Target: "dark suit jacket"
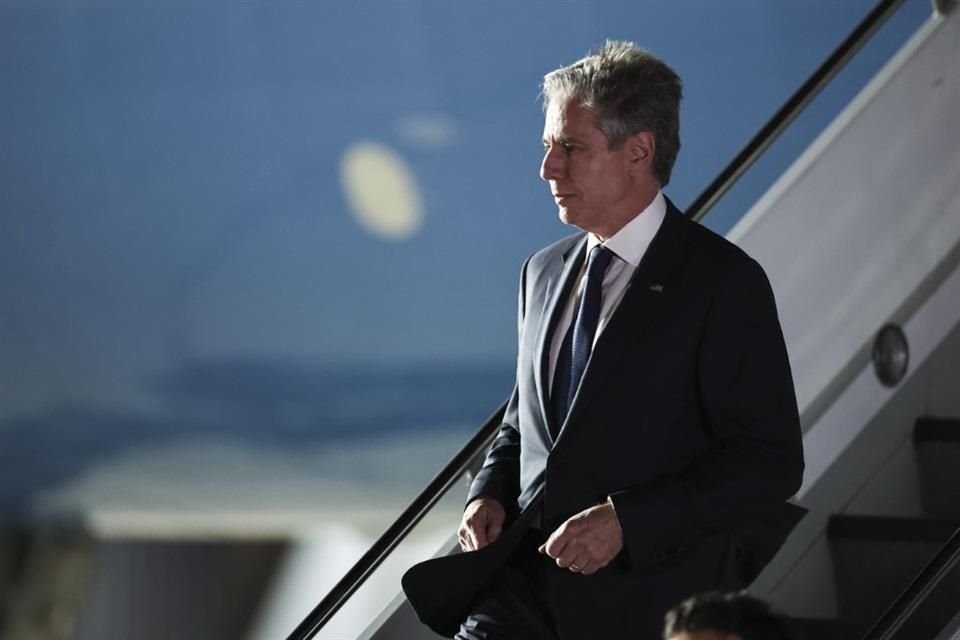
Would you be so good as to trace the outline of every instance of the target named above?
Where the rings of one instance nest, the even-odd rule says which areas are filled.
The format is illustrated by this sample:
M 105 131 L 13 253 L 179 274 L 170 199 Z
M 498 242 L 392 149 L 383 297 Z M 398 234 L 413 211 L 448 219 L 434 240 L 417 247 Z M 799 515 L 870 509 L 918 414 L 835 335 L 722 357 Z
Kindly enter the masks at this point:
M 443 634 L 452 635 L 475 591 L 490 580 L 537 513 L 548 534 L 572 515 L 612 497 L 624 536 L 624 549 L 613 564 L 588 577 L 561 570 L 549 571 L 549 601 L 563 638 L 658 637 L 665 610 L 693 592 L 744 585 L 771 556 L 799 517 L 785 502 L 800 486 L 803 469 L 800 425 L 788 359 L 771 289 L 762 268 L 735 245 L 684 217 L 670 204 L 664 221 L 632 279 L 616 311 L 596 343 L 578 393 L 556 440 L 551 437 L 548 365 L 550 338 L 585 258 L 586 234 L 567 238 L 529 257 L 522 270 L 519 300 L 519 346 L 516 385 L 503 419 L 503 424 L 470 490 L 469 500 L 482 496 L 494 497 L 507 507 L 512 525 L 486 550 L 426 562 L 410 571 L 403 584 L 422 620 Z

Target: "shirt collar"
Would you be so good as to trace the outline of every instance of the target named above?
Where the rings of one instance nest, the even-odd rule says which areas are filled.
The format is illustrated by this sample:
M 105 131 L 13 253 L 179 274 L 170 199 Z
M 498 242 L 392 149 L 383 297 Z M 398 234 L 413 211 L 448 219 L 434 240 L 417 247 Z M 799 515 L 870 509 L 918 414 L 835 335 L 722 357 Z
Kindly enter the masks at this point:
M 662 192 L 658 191 L 656 195 L 649 205 L 612 236 L 601 244 L 614 252 L 619 258 L 636 268 L 639 264 L 647 248 L 661 225 L 667 211 L 666 202 Z M 588 236 L 587 253 L 595 246 L 602 243 L 592 232 Z

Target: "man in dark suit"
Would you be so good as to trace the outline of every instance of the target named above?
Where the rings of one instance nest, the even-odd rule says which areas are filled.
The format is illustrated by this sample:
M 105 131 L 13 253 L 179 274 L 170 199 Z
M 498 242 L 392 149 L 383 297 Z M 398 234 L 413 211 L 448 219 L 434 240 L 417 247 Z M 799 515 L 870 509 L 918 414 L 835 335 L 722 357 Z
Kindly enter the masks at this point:
M 549 184 L 562 221 L 583 231 L 533 254 L 523 266 L 519 294 L 519 342 L 516 385 L 499 431 L 471 488 L 458 535 L 464 554 L 423 563 L 406 574 L 403 587 L 422 620 L 443 634 L 467 640 L 479 638 L 658 638 L 666 610 L 694 592 L 741 587 L 782 541 L 794 521 L 783 505 L 800 485 L 803 468 L 799 421 L 789 364 L 770 286 L 760 265 L 728 241 L 685 219 L 662 194 L 678 151 L 681 81 L 665 63 L 630 43 L 609 42 L 596 53 L 545 76 L 543 91 L 546 109 L 541 176 Z

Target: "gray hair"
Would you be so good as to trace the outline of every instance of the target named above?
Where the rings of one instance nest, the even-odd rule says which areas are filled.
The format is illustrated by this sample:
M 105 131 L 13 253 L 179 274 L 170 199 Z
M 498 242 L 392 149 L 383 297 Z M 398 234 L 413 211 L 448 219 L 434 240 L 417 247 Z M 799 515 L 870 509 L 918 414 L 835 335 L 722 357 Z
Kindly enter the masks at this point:
M 550 72 L 544 78 L 542 89 L 544 110 L 552 103 L 562 104 L 574 98 L 596 114 L 598 128 L 606 136 L 610 150 L 619 149 L 630 136 L 640 132 L 650 132 L 656 140 L 653 174 L 662 187 L 667 185 L 680 147 L 679 128 L 679 107 L 682 96 L 682 83 L 678 75 L 662 61 L 647 50 L 637 47 L 634 43 L 608 40 L 599 50 L 570 65 Z
M 680 634 L 711 630 L 726 634 L 736 634 L 744 640 L 801 640 L 800 631 L 789 617 L 775 610 L 766 602 L 742 592 L 708 592 L 693 596 L 674 607 L 666 614 L 663 636 L 666 640 Z

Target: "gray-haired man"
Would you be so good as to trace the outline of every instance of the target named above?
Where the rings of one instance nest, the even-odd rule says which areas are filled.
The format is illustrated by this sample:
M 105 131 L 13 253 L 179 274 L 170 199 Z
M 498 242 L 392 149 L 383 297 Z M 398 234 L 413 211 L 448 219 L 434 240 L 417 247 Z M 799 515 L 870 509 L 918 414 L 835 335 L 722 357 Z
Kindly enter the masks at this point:
M 517 380 L 499 432 L 471 488 L 458 535 L 465 553 L 420 564 L 405 575 L 404 586 L 421 619 L 443 634 L 460 638 L 658 638 L 666 610 L 693 592 L 742 586 L 780 543 L 795 519 L 785 502 L 800 486 L 803 466 L 799 422 L 789 365 L 772 293 L 762 268 L 738 248 L 702 227 L 686 220 L 663 194 L 679 149 L 680 79 L 664 62 L 629 43 L 609 42 L 597 52 L 544 78 L 545 112 L 541 177 L 548 183 L 562 221 L 582 231 L 532 255 L 523 266 L 520 282 Z

